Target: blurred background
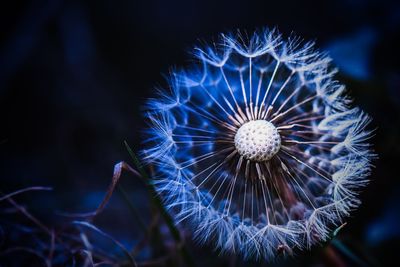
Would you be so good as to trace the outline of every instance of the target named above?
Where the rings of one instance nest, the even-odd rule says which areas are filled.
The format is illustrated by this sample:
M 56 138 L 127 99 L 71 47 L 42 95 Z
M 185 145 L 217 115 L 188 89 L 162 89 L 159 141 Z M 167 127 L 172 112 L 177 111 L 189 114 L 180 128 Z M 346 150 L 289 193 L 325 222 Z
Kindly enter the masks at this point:
M 227 32 L 239 29 L 250 32 L 265 27 L 277 27 L 286 36 L 293 32 L 307 40 L 315 40 L 318 47 L 329 52 L 340 72 L 337 79 L 346 84 L 355 103 L 372 116 L 376 134 L 372 141 L 379 157 L 371 178 L 371 183 L 361 195 L 363 204 L 352 216 L 333 241 L 307 252 L 299 252 L 296 258 L 274 263 L 279 266 L 397 266 L 400 245 L 400 113 L 400 1 L 380 0 L 293 1 L 185 0 L 151 0 L 85 1 L 40 0 L 36 1 L 15 1 L 12 6 L 1 5 L 0 14 L 0 192 L 4 195 L 29 186 L 51 186 L 53 191 L 29 192 L 13 197 L 14 205 L 8 199 L 0 201 L 0 266 L 44 266 L 41 256 L 23 249 L 9 250 L 14 247 L 30 247 L 45 254 L 51 238 L 41 233 L 36 224 L 16 207 L 24 208 L 49 229 L 59 232 L 76 233 L 70 228 L 71 220 L 59 214 L 94 211 L 111 183 L 114 165 L 122 160 L 132 163 L 124 143 L 125 139 L 135 152 L 141 149 L 141 132 L 146 123 L 142 115 L 142 107 L 147 98 L 154 96 L 155 87 L 166 85 L 165 78 L 172 66 L 187 66 L 190 62 L 189 52 L 193 45 L 214 40 L 220 32 Z M 159 239 L 137 248 L 143 238 L 144 226 L 154 221 L 154 209 L 151 205 L 145 183 L 130 173 L 123 173 L 120 185 L 126 194 L 115 193 L 104 211 L 95 219 L 95 225 L 111 236 L 128 250 L 137 249 L 135 257 L 140 266 L 170 266 L 189 265 L 179 255 L 169 254 L 168 248 L 174 241 L 162 221 L 158 225 Z M 263 266 L 261 262 L 243 262 L 231 256 L 220 256 L 209 247 L 201 247 L 187 239 L 185 246 L 194 263 L 199 266 Z M 118 260 L 125 257 L 122 250 L 108 239 L 85 229 L 91 243 L 109 252 Z M 74 262 L 61 251 L 69 248 L 58 248 L 53 251 L 51 266 L 80 266 L 79 261 Z M 86 255 L 80 255 L 83 264 L 87 264 Z M 152 246 L 161 242 L 160 248 Z M 132 204 L 137 206 L 132 213 Z

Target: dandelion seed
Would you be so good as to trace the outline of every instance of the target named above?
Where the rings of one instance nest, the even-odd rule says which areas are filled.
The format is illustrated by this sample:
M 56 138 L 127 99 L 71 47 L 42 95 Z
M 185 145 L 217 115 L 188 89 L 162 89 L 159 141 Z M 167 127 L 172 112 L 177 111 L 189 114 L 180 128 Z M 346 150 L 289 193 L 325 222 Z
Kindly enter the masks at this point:
M 159 98 L 151 100 L 148 105 L 148 118 L 152 126 L 147 133 L 147 148 L 143 152 L 147 161 L 155 166 L 154 184 L 178 223 L 185 222 L 192 228 L 195 237 L 201 242 L 213 242 L 220 251 L 242 254 L 244 258 L 258 258 L 270 260 L 283 253 L 292 254 L 293 249 L 307 247 L 328 239 L 336 227 L 344 224 L 343 219 L 361 202 L 356 198 L 360 188 L 366 185 L 373 155 L 367 140 L 372 133 L 365 129 L 371 119 L 359 109 L 350 107 L 351 102 L 343 86 L 332 78 L 336 71 L 329 66 L 331 58 L 315 50 L 313 43 L 301 44 L 298 38 L 284 39 L 274 30 L 254 34 L 247 42 L 240 34 L 230 36 L 222 35 L 219 45 L 213 48 L 195 49 L 195 55 L 199 62 L 188 69 L 174 72 L 170 84 L 171 93 L 162 92 Z

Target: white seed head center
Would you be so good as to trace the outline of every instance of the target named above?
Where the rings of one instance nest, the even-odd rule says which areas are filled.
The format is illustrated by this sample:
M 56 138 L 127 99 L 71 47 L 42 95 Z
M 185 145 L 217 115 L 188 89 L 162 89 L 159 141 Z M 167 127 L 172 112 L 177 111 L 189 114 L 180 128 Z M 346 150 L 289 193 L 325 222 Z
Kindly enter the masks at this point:
M 278 152 L 281 146 L 281 139 L 279 134 L 276 128 L 273 124 L 268 121 L 264 120 L 254 120 L 245 123 L 240 127 L 236 133 L 234 140 L 235 146 L 238 153 L 246 159 L 258 162 L 268 161 Z

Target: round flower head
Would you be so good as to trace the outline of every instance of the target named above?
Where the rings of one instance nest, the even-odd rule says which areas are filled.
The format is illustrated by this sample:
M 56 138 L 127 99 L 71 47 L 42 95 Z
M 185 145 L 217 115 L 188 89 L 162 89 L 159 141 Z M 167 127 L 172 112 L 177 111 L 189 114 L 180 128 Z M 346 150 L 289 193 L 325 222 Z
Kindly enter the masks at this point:
M 327 239 L 331 236 L 332 228 L 340 225 L 351 210 L 359 205 L 358 189 L 367 183 L 366 177 L 370 171 L 370 145 L 366 142 L 371 132 L 364 130 L 371 118 L 357 108 L 352 108 L 344 87 L 332 78 L 336 71 L 328 66 L 331 59 L 315 50 L 312 43 L 301 44 L 298 38 L 283 39 L 276 31 L 262 31 L 245 40 L 240 34 L 232 36 L 222 35 L 218 44 L 204 49 L 195 48 L 196 62 L 187 69 L 173 72 L 169 91 L 161 91 L 159 98 L 150 101 L 148 107 L 148 119 L 152 126 L 148 131 L 147 148 L 143 152 L 147 161 L 155 166 L 154 185 L 179 224 L 185 221 L 197 239 L 202 242 L 212 242 L 219 250 L 241 254 L 246 258 L 259 258 L 271 260 L 278 254 L 309 246 Z

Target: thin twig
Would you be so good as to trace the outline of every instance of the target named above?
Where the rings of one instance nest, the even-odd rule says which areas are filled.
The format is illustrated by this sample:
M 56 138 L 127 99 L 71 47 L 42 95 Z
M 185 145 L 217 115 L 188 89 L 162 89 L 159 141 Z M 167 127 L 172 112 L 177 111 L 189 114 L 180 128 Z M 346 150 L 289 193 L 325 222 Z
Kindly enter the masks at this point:
M 24 215 L 40 228 L 44 231 L 50 236 L 52 235 L 51 232 L 52 231 L 39 220 L 30 213 L 27 210 L 27 209 L 21 206 L 17 203 L 11 198 L 9 197 L 7 200 L 17 209 Z
M 136 261 L 135 260 L 126 248 L 118 241 L 108 234 L 104 232 L 92 224 L 88 222 L 84 221 L 74 221 L 73 224 L 80 225 L 87 227 L 90 229 L 91 229 L 114 242 L 117 246 L 121 248 L 121 249 L 126 255 L 133 266 L 136 267 L 137 265 Z
M 126 163 L 122 161 L 114 166 L 114 170 L 112 180 L 112 182 L 108 189 L 106 194 L 101 203 L 95 212 L 94 216 L 102 212 L 104 208 L 109 201 L 120 178 L 122 173 L 122 169 L 126 169 L 133 173 L 135 175 L 139 176 L 140 174 Z
M 52 266 L 52 262 L 54 253 L 55 243 L 55 234 L 53 229 L 51 230 L 51 234 L 50 247 L 49 252 L 47 260 L 49 266 Z
M 89 220 L 93 220 L 96 216 L 102 212 L 112 196 L 117 185 L 120 179 L 122 172 L 123 169 L 127 170 L 134 174 L 135 175 L 140 176 L 140 174 L 126 163 L 122 161 L 122 162 L 117 163 L 114 167 L 113 175 L 112 178 L 111 183 L 108 188 L 105 195 L 104 195 L 103 199 L 95 211 L 84 213 L 72 213 L 58 212 L 58 214 L 67 217 L 73 217 L 86 218 Z
M 50 187 L 34 186 L 35 187 L 30 187 L 18 190 L 9 194 L 5 195 L 1 197 L 0 198 L 0 202 L 14 196 L 25 192 L 32 191 L 50 191 L 53 189 Z M 1 195 L 1 191 L 0 193 Z

